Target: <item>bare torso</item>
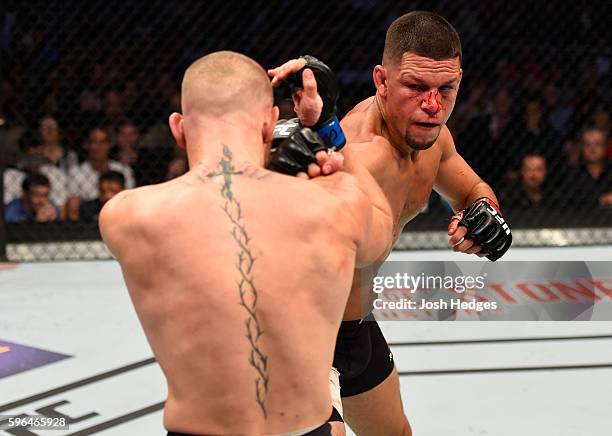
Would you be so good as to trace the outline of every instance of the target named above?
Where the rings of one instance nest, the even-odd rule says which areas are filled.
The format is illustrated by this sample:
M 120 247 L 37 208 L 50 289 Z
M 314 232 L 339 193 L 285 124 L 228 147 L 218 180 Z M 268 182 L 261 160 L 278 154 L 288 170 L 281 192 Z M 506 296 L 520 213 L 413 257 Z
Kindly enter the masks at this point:
M 247 166 L 234 173 L 211 176 L 211 172 L 200 167 L 171 182 L 124 192 L 117 197 L 105 217 L 102 228 L 105 239 L 120 262 L 131 297 L 155 355 L 168 381 L 168 392 L 164 420 L 167 429 L 194 434 L 271 434 L 292 431 L 324 423 L 331 411 L 328 377 L 334 344 L 355 266 L 356 244 L 347 232 L 338 231 L 344 213 L 334 197 L 312 182 L 279 175 Z M 331 177 L 348 177 L 339 173 Z
M 394 222 L 393 239 L 397 239 L 406 223 L 413 219 L 422 209 L 430 196 L 438 171 L 442 154 L 441 146 L 437 141 L 429 149 L 419 151 L 416 156 L 402 155 L 382 134 L 381 119 L 373 96 L 358 104 L 341 122 L 349 145 L 344 152 L 348 166 L 353 159 L 365 165 L 384 192 L 392 209 Z M 369 286 L 369 279 L 373 271 L 370 267 L 367 271 L 356 270 L 349 299 L 344 316 L 344 320 L 362 319 L 364 307 L 371 307 L 368 302 L 362 301 L 362 288 Z M 379 261 L 384 261 L 387 254 Z

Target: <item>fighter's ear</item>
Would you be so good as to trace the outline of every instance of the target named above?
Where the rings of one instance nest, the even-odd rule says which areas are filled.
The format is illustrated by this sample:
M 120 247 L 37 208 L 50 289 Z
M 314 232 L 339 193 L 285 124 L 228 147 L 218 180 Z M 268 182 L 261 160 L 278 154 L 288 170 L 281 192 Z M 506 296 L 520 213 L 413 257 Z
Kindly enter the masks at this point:
M 184 117 L 179 113 L 175 112 L 170 115 L 169 120 L 169 125 L 173 136 L 177 144 L 181 148 L 186 148 L 186 143 L 183 125 Z
M 263 143 L 266 144 L 271 143 L 273 138 L 274 129 L 278 120 L 279 116 L 279 111 L 280 111 L 278 106 L 273 106 L 271 110 L 268 115 L 264 121 L 262 132 L 263 138 Z
M 387 73 L 385 67 L 381 65 L 376 65 L 373 71 L 373 80 L 377 90 L 377 93 L 381 95 L 381 97 L 387 97 Z

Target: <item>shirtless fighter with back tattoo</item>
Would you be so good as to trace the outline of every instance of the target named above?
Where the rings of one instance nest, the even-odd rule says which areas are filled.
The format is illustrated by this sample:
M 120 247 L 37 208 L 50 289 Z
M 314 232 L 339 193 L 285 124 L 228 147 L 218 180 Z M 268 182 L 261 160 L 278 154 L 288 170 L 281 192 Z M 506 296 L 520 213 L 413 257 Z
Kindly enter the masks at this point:
M 348 296 L 354 267 L 372 262 L 391 246 L 392 223 L 389 205 L 376 182 L 365 169 L 352 168 L 353 175 L 343 172 L 310 180 L 286 176 L 264 169 L 279 109 L 273 105 L 272 87 L 266 73 L 255 61 L 234 52 L 216 52 L 200 59 L 187 68 L 182 85 L 182 112 L 170 115 L 170 128 L 178 144 L 187 149 L 190 170 L 185 175 L 165 183 L 123 191 L 106 204 L 99 219 L 103 238 L 121 265 L 128 290 L 153 351 L 168 381 L 168 392 L 163 421 L 170 434 L 213 435 L 331 435 L 332 400 L 328 382 L 333 356 L 333 347 Z M 282 143 L 284 148 L 320 147 L 322 140 L 312 129 L 299 128 Z M 303 74 L 305 92 L 310 99 L 317 95 L 315 78 L 308 69 Z

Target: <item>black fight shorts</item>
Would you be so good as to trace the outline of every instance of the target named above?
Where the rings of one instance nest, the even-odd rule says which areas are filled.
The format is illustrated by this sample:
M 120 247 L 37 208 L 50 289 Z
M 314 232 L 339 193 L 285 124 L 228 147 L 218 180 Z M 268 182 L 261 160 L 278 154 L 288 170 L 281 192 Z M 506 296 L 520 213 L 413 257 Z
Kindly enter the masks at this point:
M 382 383 L 391 373 L 394 367 L 393 356 L 377 322 L 371 314 L 362 321 L 342 321 L 337 339 L 333 364 L 340 374 L 341 397 L 345 397 L 357 395 L 370 390 Z

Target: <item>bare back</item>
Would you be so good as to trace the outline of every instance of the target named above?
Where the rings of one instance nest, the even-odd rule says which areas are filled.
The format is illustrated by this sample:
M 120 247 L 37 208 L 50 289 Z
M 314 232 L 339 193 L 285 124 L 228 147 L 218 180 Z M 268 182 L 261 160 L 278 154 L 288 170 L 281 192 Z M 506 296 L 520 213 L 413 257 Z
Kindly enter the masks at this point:
M 323 423 L 331 411 L 331 402 L 327 380 L 336 336 L 348 294 L 355 264 L 356 242 L 348 230 L 343 231 L 343 222 L 349 218 L 333 195 L 312 181 L 305 181 L 246 166 L 235 169 L 227 162 L 213 171 L 198 166 L 184 176 L 164 184 L 127 191 L 116 197 L 101 216 L 101 227 L 105 240 L 120 262 L 131 297 L 155 355 L 168 380 L 168 394 L 164 419 L 167 429 L 196 434 L 265 434 L 286 432 Z M 337 173 L 338 183 L 349 175 Z

